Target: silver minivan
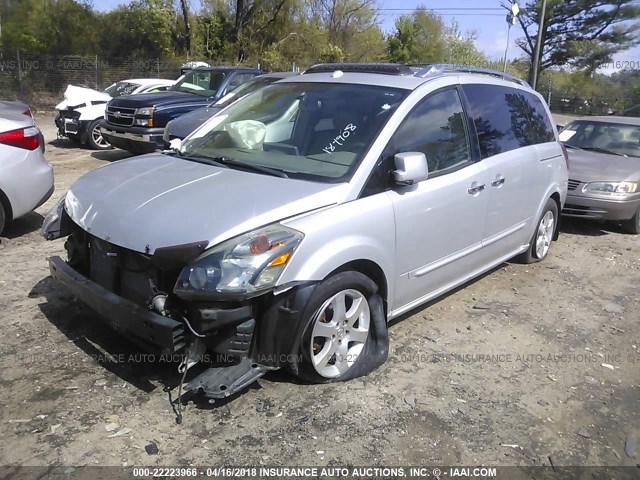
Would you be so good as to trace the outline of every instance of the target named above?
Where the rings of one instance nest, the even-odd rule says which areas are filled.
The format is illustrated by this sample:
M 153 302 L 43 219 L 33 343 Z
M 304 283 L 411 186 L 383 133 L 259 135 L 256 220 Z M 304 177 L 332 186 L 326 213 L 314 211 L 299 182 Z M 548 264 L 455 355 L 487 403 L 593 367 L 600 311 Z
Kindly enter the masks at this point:
M 524 82 L 496 71 L 435 65 L 418 68 L 392 64 L 323 64 L 254 92 L 222 110 L 172 150 L 113 163 L 86 174 L 76 182 L 44 221 L 43 235 L 50 240 L 66 236 L 67 260 L 52 256 L 49 260 L 52 275 L 145 350 L 182 354 L 181 372 L 213 354 L 220 363 L 189 380 L 188 388 L 218 399 L 238 392 L 270 369 L 285 368 L 308 382 L 347 380 L 367 373 L 384 362 L 388 352 L 387 322 L 516 256 L 526 263 L 544 260 L 557 233 L 558 218 L 567 194 L 567 160 L 544 100 Z

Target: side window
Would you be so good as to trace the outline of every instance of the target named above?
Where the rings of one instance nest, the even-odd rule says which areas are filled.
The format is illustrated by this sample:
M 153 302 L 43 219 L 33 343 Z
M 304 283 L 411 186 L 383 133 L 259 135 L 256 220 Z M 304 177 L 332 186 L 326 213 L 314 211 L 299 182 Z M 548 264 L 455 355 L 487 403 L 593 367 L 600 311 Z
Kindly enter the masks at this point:
M 555 141 L 555 137 L 552 122 L 541 100 L 536 96 L 526 91 L 524 94 L 532 108 L 532 112 L 528 119 L 530 128 L 530 139 L 532 143 L 543 143 Z
M 232 77 L 227 87 L 226 92 L 230 92 L 232 91 L 241 85 L 247 82 L 257 76 L 253 73 L 244 73 L 242 74 L 237 74 Z
M 471 153 L 466 121 L 461 102 L 457 91 L 453 89 L 435 93 L 422 100 L 407 116 L 396 131 L 385 151 L 385 155 L 392 156 L 401 152 L 417 151 L 425 154 L 428 162 L 430 174 L 457 167 L 471 160 Z
M 540 100 L 528 92 L 512 88 L 494 85 L 464 85 L 463 89 L 470 107 L 469 114 L 473 120 L 476 128 L 482 158 L 507 152 L 518 148 L 554 140 L 553 128 L 550 120 Z

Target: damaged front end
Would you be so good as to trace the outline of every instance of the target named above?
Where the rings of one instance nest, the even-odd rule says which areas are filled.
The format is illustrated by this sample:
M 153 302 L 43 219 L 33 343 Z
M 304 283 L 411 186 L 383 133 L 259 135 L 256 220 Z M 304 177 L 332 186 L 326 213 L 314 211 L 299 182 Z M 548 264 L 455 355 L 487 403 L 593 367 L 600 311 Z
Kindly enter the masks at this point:
M 58 138 L 69 138 L 82 144 L 86 143 L 90 134 L 88 130 L 89 125 L 95 120 L 104 116 L 104 110 L 107 103 L 111 98 L 108 94 L 91 89 L 72 85 L 68 85 L 64 93 L 64 100 L 55 107 L 57 112 L 54 121 L 58 131 Z
M 44 220 L 42 235 L 49 240 L 66 237 L 67 262 L 58 256 L 49 258 L 51 276 L 66 286 L 81 300 L 100 314 L 109 326 L 125 335 L 147 352 L 183 355 L 182 372 L 199 362 L 206 351 L 213 353 L 207 358 L 224 359 L 224 366 L 207 369 L 187 383 L 187 391 L 201 391 L 209 398 L 223 398 L 241 391 L 268 371 L 292 364 L 290 354 L 299 348 L 293 344 L 295 325 L 301 323 L 286 310 L 290 298 L 310 288 L 296 288 L 276 297 L 272 290 L 279 274 L 302 237 L 300 233 L 280 226 L 264 228 L 256 232 L 238 237 L 206 251 L 209 242 L 205 241 L 156 249 L 153 253 L 142 253 L 119 246 L 82 229 L 66 214 L 64 197 Z

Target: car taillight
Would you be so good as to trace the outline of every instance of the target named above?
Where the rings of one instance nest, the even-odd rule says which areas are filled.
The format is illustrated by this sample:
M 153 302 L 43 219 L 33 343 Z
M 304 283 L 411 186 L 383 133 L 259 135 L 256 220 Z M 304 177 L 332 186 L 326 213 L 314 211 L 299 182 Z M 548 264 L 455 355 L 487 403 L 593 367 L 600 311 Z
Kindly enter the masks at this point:
M 561 142 L 559 142 L 560 145 L 565 159 L 566 167 L 567 165 L 567 170 L 569 170 L 569 158 L 568 151 L 565 145 Z
M 31 150 L 37 149 L 40 145 L 40 131 L 35 127 L 28 127 L 26 128 L 18 129 L 0 133 L 0 144 L 4 144 L 20 148 Z

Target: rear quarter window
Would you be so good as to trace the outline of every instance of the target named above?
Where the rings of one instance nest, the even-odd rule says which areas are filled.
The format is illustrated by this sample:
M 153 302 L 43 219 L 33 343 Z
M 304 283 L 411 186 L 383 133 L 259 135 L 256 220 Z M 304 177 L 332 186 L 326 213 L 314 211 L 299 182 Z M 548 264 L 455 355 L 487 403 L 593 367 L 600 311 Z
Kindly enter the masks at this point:
M 476 128 L 482 158 L 510 151 L 519 148 L 555 140 L 552 123 L 541 100 L 532 93 L 508 87 L 493 85 L 481 85 L 464 85 L 463 89 L 469 105 L 469 114 L 473 121 Z

